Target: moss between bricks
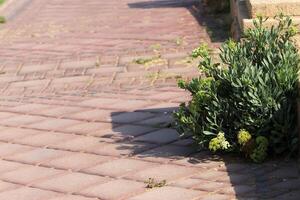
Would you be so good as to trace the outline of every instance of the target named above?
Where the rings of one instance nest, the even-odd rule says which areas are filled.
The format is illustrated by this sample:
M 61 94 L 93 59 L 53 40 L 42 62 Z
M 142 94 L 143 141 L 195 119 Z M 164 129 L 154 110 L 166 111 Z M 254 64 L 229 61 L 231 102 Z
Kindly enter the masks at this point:
M 2 24 L 6 22 L 6 20 L 4 16 L 0 16 L 0 23 Z
M 4 16 L 0 16 L 0 23 L 2 24 L 6 22 L 6 20 Z M 0 0 L 0 5 L 1 7 L 2 3 L 3 5 L 6 0 Z

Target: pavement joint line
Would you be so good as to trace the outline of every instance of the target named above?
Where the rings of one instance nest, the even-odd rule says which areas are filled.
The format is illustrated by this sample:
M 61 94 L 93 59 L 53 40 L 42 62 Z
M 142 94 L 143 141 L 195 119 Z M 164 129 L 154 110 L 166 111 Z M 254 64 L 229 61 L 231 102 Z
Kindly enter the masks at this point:
M 44 187 L 38 187 L 31 185 L 22 184 L 12 181 L 8 181 L 0 179 L 1 180 L 5 182 L 15 184 L 17 185 L 26 187 L 31 188 L 37 189 L 45 191 L 49 191 L 54 192 L 60 194 L 69 194 L 68 192 L 64 192 L 56 190 L 43 188 Z M 92 197 L 90 196 L 84 196 L 80 194 L 78 194 L 79 196 L 86 197 Z M 97 199 L 102 200 L 104 200 L 99 198 L 96 197 Z M 72 194 L 75 192 L 71 193 Z

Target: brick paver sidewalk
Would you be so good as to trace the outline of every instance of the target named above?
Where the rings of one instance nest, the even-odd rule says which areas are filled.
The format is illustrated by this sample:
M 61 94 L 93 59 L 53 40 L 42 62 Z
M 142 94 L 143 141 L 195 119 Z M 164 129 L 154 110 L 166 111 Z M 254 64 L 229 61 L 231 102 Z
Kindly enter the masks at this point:
M 201 41 L 206 41 L 212 48 L 219 45 L 211 41 L 204 27 L 198 24 L 207 20 L 199 15 L 199 22 L 195 19 L 198 0 L 139 1 L 135 0 L 32 0 L 14 19 L 1 27 L 0 34 L 1 89 L 0 108 L 0 200 L 149 200 L 256 199 L 298 199 L 300 184 L 296 161 L 270 161 L 260 165 L 251 164 L 232 156 L 218 157 L 206 152 L 196 150 L 190 138 L 179 138 L 175 130 L 169 128 L 172 121 L 171 113 L 179 103 L 188 99 L 187 93 L 176 88 L 176 78 L 188 78 L 197 74 L 194 62 L 190 63 L 187 54 Z M 146 182 L 150 177 L 159 182 L 165 180 L 167 184 L 163 187 L 148 189 Z

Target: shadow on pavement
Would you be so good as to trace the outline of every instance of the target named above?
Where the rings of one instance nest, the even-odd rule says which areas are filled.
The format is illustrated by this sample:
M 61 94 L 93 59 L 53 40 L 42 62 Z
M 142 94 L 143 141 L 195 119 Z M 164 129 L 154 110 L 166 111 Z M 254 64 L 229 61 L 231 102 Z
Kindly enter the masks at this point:
M 243 200 L 278 199 L 286 200 L 299 199 L 300 191 L 300 182 L 299 173 L 296 160 L 285 161 L 283 160 L 276 160 L 268 161 L 262 164 L 254 164 L 236 155 L 214 155 L 209 152 L 204 150 L 200 151 L 190 137 L 181 138 L 176 131 L 172 129 L 171 125 L 172 121 L 172 112 L 178 108 L 174 107 L 170 108 L 145 109 L 132 112 L 118 112 L 112 113 L 111 118 L 113 124 L 118 124 L 113 127 L 113 132 L 117 134 L 119 138 L 118 143 L 118 150 L 122 151 L 126 154 L 133 157 L 153 162 L 177 164 L 177 165 L 197 168 L 200 171 L 187 179 L 194 181 L 194 185 L 190 185 L 187 187 L 213 194 L 215 198 L 225 199 L 230 198 Z M 114 134 L 106 136 L 109 138 Z
M 129 3 L 128 6 L 133 9 L 146 9 L 169 8 L 184 8 L 188 9 L 193 16 L 197 21 L 200 26 L 206 27 L 206 30 L 212 42 L 223 42 L 230 37 L 230 27 L 231 23 L 230 14 L 228 13 L 209 14 L 205 12 L 205 7 L 202 5 L 200 0 L 155 0 L 151 1 L 144 1 Z

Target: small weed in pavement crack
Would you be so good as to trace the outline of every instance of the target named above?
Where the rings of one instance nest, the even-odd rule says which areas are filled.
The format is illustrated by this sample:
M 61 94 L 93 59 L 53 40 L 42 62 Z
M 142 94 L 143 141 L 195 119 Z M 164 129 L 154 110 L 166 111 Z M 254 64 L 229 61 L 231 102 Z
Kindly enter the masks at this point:
M 153 188 L 162 187 L 166 185 L 166 180 L 159 181 L 155 181 L 154 178 L 149 178 L 146 182 L 145 180 L 146 185 L 147 183 L 146 188 L 152 189 Z
M 137 58 L 139 59 L 135 59 L 133 62 L 137 64 L 143 65 L 152 61 L 154 59 L 152 58 Z
M 0 24 L 2 24 L 6 23 L 6 18 L 4 16 L 0 16 Z

